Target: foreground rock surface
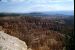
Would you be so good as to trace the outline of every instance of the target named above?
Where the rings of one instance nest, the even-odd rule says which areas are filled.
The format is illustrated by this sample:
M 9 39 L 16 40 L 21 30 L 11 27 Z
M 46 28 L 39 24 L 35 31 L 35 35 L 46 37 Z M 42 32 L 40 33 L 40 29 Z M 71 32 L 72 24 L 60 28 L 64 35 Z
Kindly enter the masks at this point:
M 0 50 L 27 50 L 27 46 L 25 42 L 22 41 L 15 37 L 11 36 L 7 34 L 2 31 L 0 31 Z

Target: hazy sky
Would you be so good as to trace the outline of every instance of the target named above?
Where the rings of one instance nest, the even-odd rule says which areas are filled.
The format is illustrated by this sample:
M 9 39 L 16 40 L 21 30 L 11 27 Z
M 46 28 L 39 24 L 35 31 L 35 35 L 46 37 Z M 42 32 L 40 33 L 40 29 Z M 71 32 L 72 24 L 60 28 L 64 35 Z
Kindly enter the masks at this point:
M 19 12 L 17 13 L 21 12 L 25 13 L 28 12 L 38 12 L 51 11 L 70 11 L 74 10 L 74 0 L 1 0 L 0 3 L 0 12 Z

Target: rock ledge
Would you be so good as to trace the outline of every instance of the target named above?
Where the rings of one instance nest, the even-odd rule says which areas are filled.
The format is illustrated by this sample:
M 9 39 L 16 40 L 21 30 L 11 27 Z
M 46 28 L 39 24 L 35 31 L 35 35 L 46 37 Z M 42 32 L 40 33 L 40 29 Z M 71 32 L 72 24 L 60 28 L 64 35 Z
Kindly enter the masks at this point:
M 25 42 L 22 41 L 15 37 L 11 36 L 7 34 L 2 31 L 0 31 L 0 50 L 27 50 L 27 46 Z

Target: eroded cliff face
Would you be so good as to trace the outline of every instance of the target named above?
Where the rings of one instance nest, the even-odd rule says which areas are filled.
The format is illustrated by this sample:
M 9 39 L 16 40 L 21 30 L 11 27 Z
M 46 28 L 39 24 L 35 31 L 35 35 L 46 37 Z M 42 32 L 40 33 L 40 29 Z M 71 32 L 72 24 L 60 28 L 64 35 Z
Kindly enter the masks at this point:
M 15 37 L 11 36 L 7 34 L 2 31 L 0 31 L 0 50 L 27 50 L 27 46 L 25 42 L 22 41 Z
M 19 17 L 15 16 L 17 17 L 11 16 L 13 17 L 7 16 L 9 17 L 3 17 L 3 20 L 1 17 L 0 21 L 0 25 L 2 29 L 0 30 L 4 30 L 4 32 L 8 34 L 16 37 L 24 41 L 25 42 L 26 42 L 28 48 L 32 48 L 30 49 L 29 50 L 33 49 L 31 50 L 63 50 L 64 44 L 64 39 L 61 33 L 57 31 L 54 30 L 59 29 L 55 27 L 57 26 L 56 20 L 51 20 L 53 19 L 48 20 L 44 19 L 31 17 L 27 16 L 28 17 L 24 16 L 26 17 L 20 16 L 22 17 L 17 16 Z M 62 26 L 61 24 L 60 26 Z

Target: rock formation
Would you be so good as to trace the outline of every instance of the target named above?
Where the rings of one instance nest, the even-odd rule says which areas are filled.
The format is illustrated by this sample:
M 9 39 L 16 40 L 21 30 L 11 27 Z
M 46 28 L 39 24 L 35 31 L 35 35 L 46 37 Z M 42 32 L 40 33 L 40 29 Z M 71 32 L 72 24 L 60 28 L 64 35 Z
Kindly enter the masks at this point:
M 22 41 L 15 37 L 11 36 L 7 34 L 2 31 L 0 31 L 0 50 L 27 50 L 27 46 L 25 42 Z

